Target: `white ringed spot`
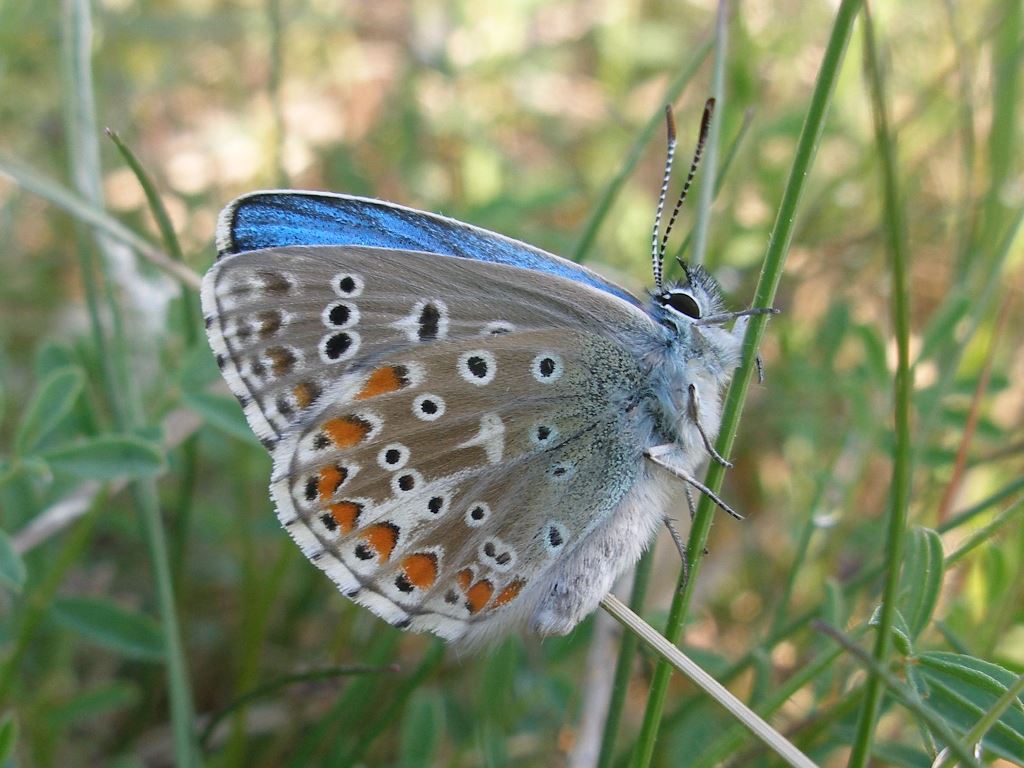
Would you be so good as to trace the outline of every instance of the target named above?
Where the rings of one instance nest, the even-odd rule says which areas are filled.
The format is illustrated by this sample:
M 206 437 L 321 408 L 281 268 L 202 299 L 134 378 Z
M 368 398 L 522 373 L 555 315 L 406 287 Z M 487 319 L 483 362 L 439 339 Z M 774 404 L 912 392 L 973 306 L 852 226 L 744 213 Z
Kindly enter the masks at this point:
M 359 309 L 354 303 L 346 301 L 337 301 L 327 305 L 323 311 L 321 317 L 323 323 L 326 327 L 342 330 L 351 328 L 358 324 L 360 317 Z
M 354 331 L 340 331 L 323 336 L 318 347 L 319 354 L 321 361 L 327 364 L 331 364 L 350 359 L 358 352 L 361 340 L 360 335 Z
M 462 353 L 459 357 L 457 365 L 457 373 L 463 380 L 476 386 L 483 386 L 492 382 L 496 374 L 497 366 L 495 356 L 488 350 L 477 349 Z
M 482 501 L 478 501 L 468 504 L 465 515 L 465 521 L 468 526 L 476 528 L 485 524 L 490 517 L 491 511 L 489 505 Z
M 389 471 L 395 471 L 403 468 L 408 462 L 410 455 L 408 447 L 400 443 L 392 443 L 387 445 L 378 452 L 377 459 L 378 465 L 383 469 Z
M 564 365 L 561 356 L 551 352 L 542 352 L 535 357 L 531 364 L 531 373 L 537 382 L 546 383 L 552 383 L 560 379 L 564 372 Z
M 342 297 L 349 298 L 355 298 L 362 294 L 365 284 L 362 277 L 353 273 L 338 273 L 332 279 L 331 285 L 335 293 Z
M 516 554 L 514 549 L 497 537 L 491 537 L 484 541 L 478 549 L 478 556 L 480 560 L 496 571 L 503 573 L 510 571 L 516 564 Z
M 552 424 L 542 421 L 534 423 L 530 428 L 529 435 L 531 443 L 538 447 L 545 448 L 553 444 L 559 435 L 558 429 Z
M 423 477 L 416 469 L 405 469 L 401 471 L 394 473 L 391 478 L 391 487 L 393 494 L 397 496 L 415 492 L 423 485 Z
M 555 521 L 550 521 L 542 527 L 541 534 L 545 549 L 549 555 L 554 555 L 560 552 L 564 547 L 568 538 L 568 529 L 562 524 Z
M 435 492 L 427 498 L 426 509 L 431 517 L 439 517 L 443 515 L 448 511 L 450 503 L 450 498 L 448 494 L 443 492 Z
M 425 421 L 435 421 L 445 414 L 446 407 L 444 399 L 439 396 L 430 393 L 426 393 L 416 397 L 413 402 L 412 409 L 414 416 L 419 419 Z

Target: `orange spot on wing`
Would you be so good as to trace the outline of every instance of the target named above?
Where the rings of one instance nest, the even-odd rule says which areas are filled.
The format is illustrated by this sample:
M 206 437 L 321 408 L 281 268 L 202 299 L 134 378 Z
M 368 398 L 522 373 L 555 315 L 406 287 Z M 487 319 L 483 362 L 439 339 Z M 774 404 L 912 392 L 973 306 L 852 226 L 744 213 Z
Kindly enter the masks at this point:
M 345 467 L 330 465 L 324 467 L 319 471 L 318 476 L 317 490 L 320 498 L 324 499 L 328 498 L 334 494 L 347 477 L 348 473 Z
M 396 544 L 400 529 L 392 523 L 380 523 L 367 527 L 360 536 L 375 550 L 382 562 L 389 559 Z
M 420 589 L 427 589 L 432 586 L 437 577 L 437 556 L 431 553 L 416 553 L 405 558 L 402 565 L 406 578 L 412 585 Z
M 328 509 L 334 520 L 343 534 L 350 533 L 355 527 L 362 509 L 362 505 L 351 501 L 344 501 L 330 505 Z
M 491 607 L 493 609 L 503 606 L 517 597 L 526 582 L 521 579 L 516 579 L 508 584 L 499 594 Z
M 363 400 L 394 392 L 408 385 L 407 370 L 404 366 L 384 366 L 373 371 L 362 388 L 355 396 L 355 400 Z
M 361 442 L 370 432 L 371 426 L 368 422 L 355 416 L 347 416 L 328 420 L 322 427 L 323 431 L 339 449 L 350 448 Z
M 457 573 L 456 580 L 463 592 L 465 592 L 470 586 L 473 574 L 471 569 L 465 568 Z
M 493 593 L 494 589 L 490 581 L 486 579 L 482 579 L 471 586 L 466 594 L 466 601 L 465 605 L 471 614 L 476 614 L 486 605 Z
M 319 396 L 320 392 L 318 385 L 309 382 L 304 382 L 296 385 L 293 389 L 293 395 L 300 410 L 307 407 Z

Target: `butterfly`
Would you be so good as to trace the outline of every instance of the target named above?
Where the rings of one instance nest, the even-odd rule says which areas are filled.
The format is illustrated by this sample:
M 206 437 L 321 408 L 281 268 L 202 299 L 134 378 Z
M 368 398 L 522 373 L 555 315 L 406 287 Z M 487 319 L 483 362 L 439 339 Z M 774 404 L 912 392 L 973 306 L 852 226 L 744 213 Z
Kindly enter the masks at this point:
M 636 562 L 665 518 L 668 493 L 681 480 L 710 494 L 692 475 L 707 456 L 724 461 L 711 446 L 720 423 L 722 394 L 739 359 L 744 321 L 727 330 L 724 323 L 762 310 L 724 313 L 719 285 L 703 268 L 684 266 L 685 281 L 663 286 L 661 265 L 668 233 L 657 242 L 676 140 L 669 112 L 670 144 L 652 243 L 656 289 L 644 301 L 585 267 L 515 240 L 453 220 L 374 199 L 306 191 L 254 192 L 231 202 L 220 216 L 217 233 L 218 259 L 203 278 L 202 303 L 210 346 L 252 429 L 274 458 L 270 490 L 280 522 L 302 550 L 347 596 L 395 626 L 472 644 L 524 625 L 543 635 L 567 633 L 592 611 L 624 570 Z M 713 104 L 708 102 L 693 163 L 673 218 L 697 167 Z

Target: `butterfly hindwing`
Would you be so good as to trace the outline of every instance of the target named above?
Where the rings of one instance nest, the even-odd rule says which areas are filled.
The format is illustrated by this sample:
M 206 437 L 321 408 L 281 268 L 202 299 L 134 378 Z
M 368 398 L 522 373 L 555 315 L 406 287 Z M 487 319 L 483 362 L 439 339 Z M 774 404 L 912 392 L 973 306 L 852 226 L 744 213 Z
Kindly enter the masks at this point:
M 575 281 L 603 291 L 640 307 L 635 297 L 585 267 L 519 241 L 452 219 L 373 199 L 327 193 L 288 191 L 252 192 L 236 200 L 225 209 L 219 220 L 217 241 L 220 257 L 255 250 L 301 245 L 365 246 L 407 251 L 418 251 L 514 266 Z
M 586 284 L 510 266 L 441 255 L 368 247 L 295 246 L 235 254 L 219 260 L 204 278 L 202 297 L 209 338 L 223 373 L 258 437 L 269 447 L 346 372 L 371 365 L 396 350 L 437 342 L 554 328 L 597 330 L 613 327 L 618 336 L 650 334 L 652 320 L 634 306 Z
M 641 373 L 634 358 L 616 342 L 581 329 L 527 331 L 409 346 L 380 357 L 371 368 L 350 372 L 338 380 L 275 449 L 272 490 L 281 520 L 311 560 L 325 570 L 345 593 L 394 624 L 454 639 L 484 635 L 489 627 L 528 619 L 548 589 L 549 571 L 612 512 L 636 479 L 644 441 L 631 399 L 640 388 Z

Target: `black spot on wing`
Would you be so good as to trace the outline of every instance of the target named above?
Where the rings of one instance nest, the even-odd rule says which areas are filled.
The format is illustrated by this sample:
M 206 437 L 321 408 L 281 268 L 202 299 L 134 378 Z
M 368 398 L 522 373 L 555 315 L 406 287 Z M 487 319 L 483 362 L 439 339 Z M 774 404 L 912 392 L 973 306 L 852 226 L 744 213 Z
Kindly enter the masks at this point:
M 428 341 L 435 340 L 438 335 L 441 314 L 438 308 L 432 303 L 427 302 L 421 311 L 418 321 L 418 337 L 420 341 Z

